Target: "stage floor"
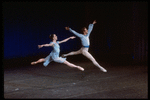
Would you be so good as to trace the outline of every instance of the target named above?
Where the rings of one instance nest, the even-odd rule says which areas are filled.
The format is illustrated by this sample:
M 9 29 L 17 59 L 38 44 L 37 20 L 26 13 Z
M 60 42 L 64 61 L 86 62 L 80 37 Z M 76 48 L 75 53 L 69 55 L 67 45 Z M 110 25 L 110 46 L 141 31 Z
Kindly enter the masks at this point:
M 148 97 L 148 70 L 147 66 L 132 66 L 116 66 L 108 64 L 102 64 L 103 67 L 107 69 L 108 73 L 105 73 L 101 71 L 95 66 L 90 62 L 75 62 L 75 64 L 82 66 L 86 70 L 83 72 L 75 68 L 71 68 L 63 64 L 55 63 L 51 62 L 47 67 L 45 67 L 41 64 L 40 64 L 33 66 L 28 66 L 12 68 L 8 68 L 4 69 L 4 98 L 7 99 L 11 98 L 12 99 L 22 99 L 20 98 L 29 99 L 41 99 L 39 98 L 50 99 L 52 98 L 57 99 L 68 99 L 72 98 L 77 99 L 129 99 L 147 99 Z

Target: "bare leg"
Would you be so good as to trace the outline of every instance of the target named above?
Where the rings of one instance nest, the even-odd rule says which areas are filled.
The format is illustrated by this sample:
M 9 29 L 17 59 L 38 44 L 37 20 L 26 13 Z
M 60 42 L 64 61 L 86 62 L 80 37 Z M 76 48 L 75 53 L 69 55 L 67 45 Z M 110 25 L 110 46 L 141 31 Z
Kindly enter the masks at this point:
M 34 65 L 38 63 L 44 62 L 45 60 L 46 59 L 42 58 L 36 61 L 32 62 L 31 61 L 31 65 Z
M 66 61 L 63 63 L 70 67 L 78 68 L 79 70 L 84 71 L 84 68 L 83 68 L 79 66 L 77 66 L 67 61 Z
M 68 56 L 73 55 L 81 54 L 81 48 L 80 50 L 71 52 L 67 54 L 63 54 L 64 57 Z
M 88 51 L 85 50 L 81 53 L 88 58 L 88 59 L 92 61 L 94 65 L 100 68 L 103 72 L 107 72 L 107 70 L 105 69 L 97 63 L 97 62 L 94 58 Z

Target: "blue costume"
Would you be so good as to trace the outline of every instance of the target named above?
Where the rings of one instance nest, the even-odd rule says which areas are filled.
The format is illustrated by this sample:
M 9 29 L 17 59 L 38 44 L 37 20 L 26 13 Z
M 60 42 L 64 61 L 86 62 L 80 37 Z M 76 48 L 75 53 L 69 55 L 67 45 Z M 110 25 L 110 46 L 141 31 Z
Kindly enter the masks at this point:
M 89 37 L 94 25 L 93 24 L 89 24 L 88 30 L 88 34 L 86 35 L 80 34 L 70 28 L 69 29 L 70 33 L 71 32 L 80 38 L 83 48 L 84 47 L 88 48 L 90 46 L 90 42 Z
M 59 41 L 56 42 L 58 43 L 50 42 L 50 44 L 53 43 L 53 49 L 49 55 L 45 58 L 45 62 L 42 64 L 46 67 L 51 61 L 59 62 L 57 63 L 62 63 L 67 60 L 66 59 L 66 58 L 59 57 L 60 50 Z
M 65 58 L 67 56 L 73 55 L 82 54 L 93 62 L 94 65 L 100 68 L 103 72 L 107 72 L 107 70 L 103 68 L 103 67 L 99 65 L 95 59 L 88 51 L 90 44 L 90 42 L 89 37 L 94 25 L 93 24 L 89 24 L 88 31 L 88 33 L 86 35 L 80 34 L 70 28 L 69 27 L 69 31 L 76 35 L 76 36 L 80 38 L 82 45 L 81 49 L 77 51 L 68 53 L 69 54 L 64 54 Z

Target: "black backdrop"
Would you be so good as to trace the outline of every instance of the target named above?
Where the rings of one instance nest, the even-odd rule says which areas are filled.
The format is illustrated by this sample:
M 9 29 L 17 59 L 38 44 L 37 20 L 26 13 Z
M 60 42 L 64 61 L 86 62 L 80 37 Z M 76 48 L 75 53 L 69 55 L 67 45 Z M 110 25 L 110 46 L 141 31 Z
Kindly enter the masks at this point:
M 44 57 L 48 55 L 51 52 L 52 48 L 46 48 L 38 49 L 37 45 L 42 44 L 49 43 L 50 39 L 48 38 L 49 34 L 53 34 L 54 33 L 58 36 L 58 40 L 61 40 L 73 35 L 73 34 L 68 31 L 63 27 L 68 26 L 75 30 L 79 32 L 82 27 L 87 26 L 95 20 L 97 21 L 90 36 L 90 41 L 91 43 L 89 52 L 97 59 L 101 61 L 108 62 L 108 61 L 116 63 L 127 63 L 131 61 L 140 62 L 146 62 L 148 53 L 148 2 L 4 2 L 2 3 L 3 25 L 3 31 L 4 35 L 3 44 L 4 44 L 3 48 L 4 54 L 3 52 L 4 59 L 24 59 L 27 57 L 33 57 L 37 55 Z M 81 45 L 79 38 L 76 38 L 60 45 L 61 47 L 61 54 L 80 49 Z

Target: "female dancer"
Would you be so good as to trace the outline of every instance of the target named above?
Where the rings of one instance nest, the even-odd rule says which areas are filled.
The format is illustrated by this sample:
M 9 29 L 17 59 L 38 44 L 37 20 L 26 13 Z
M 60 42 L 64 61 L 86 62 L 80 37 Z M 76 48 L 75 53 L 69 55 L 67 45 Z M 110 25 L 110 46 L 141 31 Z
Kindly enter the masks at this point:
M 61 41 L 57 41 L 57 37 L 56 34 L 53 34 L 48 37 L 53 41 L 48 44 L 38 45 L 39 48 L 52 46 L 53 47 L 53 51 L 45 58 L 42 58 L 36 61 L 32 62 L 31 61 L 31 65 L 34 65 L 38 63 L 45 62 L 43 64 L 45 67 L 52 61 L 60 63 L 63 63 L 69 66 L 70 67 L 78 68 L 79 70 L 84 71 L 84 68 L 81 67 L 73 64 L 67 61 L 66 58 L 59 57 L 60 49 L 59 43 L 60 44 L 69 40 L 69 39 L 73 39 L 76 37 L 73 36 L 68 38 Z
M 107 70 L 105 69 L 97 63 L 97 62 L 94 58 L 88 51 L 90 44 L 89 37 L 94 25 L 96 22 L 96 20 L 94 20 L 92 24 L 89 24 L 88 31 L 86 27 L 82 28 L 82 30 L 83 34 L 80 34 L 68 27 L 65 27 L 66 30 L 68 30 L 74 34 L 78 37 L 80 38 L 82 45 L 81 49 L 77 51 L 71 52 L 67 54 L 63 54 L 62 57 L 64 57 L 72 55 L 82 54 L 92 61 L 94 65 L 100 68 L 103 72 L 107 72 Z

